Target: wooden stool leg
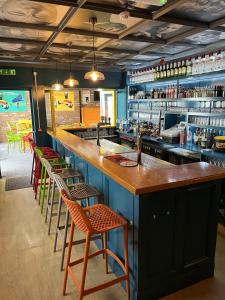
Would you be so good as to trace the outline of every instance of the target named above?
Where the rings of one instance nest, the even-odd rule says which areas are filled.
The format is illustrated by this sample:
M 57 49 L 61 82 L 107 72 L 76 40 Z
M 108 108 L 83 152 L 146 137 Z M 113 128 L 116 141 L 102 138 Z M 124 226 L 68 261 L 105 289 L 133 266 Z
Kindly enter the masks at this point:
M 90 235 L 91 234 L 87 233 L 86 238 L 85 249 L 83 265 L 82 275 L 81 282 L 80 292 L 79 296 L 79 300 L 82 300 L 84 295 L 84 291 L 86 275 L 87 267 L 88 258 L 90 243 Z
M 68 269 L 70 261 L 72 249 L 73 238 L 74 234 L 74 228 L 75 226 L 73 222 L 72 222 L 70 234 L 69 246 L 68 251 L 67 261 L 66 266 L 64 280 L 63 291 L 63 295 L 65 295 L 66 291 L 67 282 L 68 274 Z
M 63 266 L 65 253 L 66 245 L 67 237 L 67 233 L 69 221 L 69 212 L 67 208 L 66 215 L 65 224 L 64 235 L 62 249 L 61 264 L 61 271 L 63 270 Z
M 130 286 L 129 275 L 129 271 L 128 254 L 128 228 L 127 224 L 125 225 L 124 226 L 124 254 L 125 266 L 127 277 L 128 275 L 126 282 L 127 295 L 127 299 L 130 300 Z
M 62 199 L 60 194 L 59 199 L 58 209 L 57 218 L 57 222 L 55 236 L 54 249 L 54 253 L 56 250 L 58 235 L 58 230 L 60 222 L 61 213 Z
M 107 251 L 107 234 L 108 233 L 104 232 L 104 246 L 105 254 L 104 252 L 105 264 L 105 269 L 107 275 L 108 273 L 108 255 L 106 249 Z

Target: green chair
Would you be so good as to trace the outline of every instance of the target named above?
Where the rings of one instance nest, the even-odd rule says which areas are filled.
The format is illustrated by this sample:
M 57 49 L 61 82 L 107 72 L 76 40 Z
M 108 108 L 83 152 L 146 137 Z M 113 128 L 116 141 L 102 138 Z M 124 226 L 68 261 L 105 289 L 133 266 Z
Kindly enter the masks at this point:
M 19 134 L 12 131 L 7 131 L 6 134 L 7 142 L 8 146 L 7 144 L 8 153 L 10 151 L 12 144 L 14 149 L 15 151 L 15 145 L 18 144 L 19 146 L 19 150 L 21 151 L 22 136 Z

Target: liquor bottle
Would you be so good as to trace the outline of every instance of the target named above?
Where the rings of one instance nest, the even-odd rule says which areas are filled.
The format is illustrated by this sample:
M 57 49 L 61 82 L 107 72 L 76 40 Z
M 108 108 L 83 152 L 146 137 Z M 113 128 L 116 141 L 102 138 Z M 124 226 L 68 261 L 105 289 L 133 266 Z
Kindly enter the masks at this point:
M 192 73 L 192 67 L 191 58 L 188 58 L 190 59 L 186 61 L 187 69 L 186 73 L 187 75 L 191 75 Z
M 164 66 L 163 71 L 163 78 L 166 78 L 167 76 L 167 66 L 165 63 L 164 65 L 163 68 Z
M 178 66 L 177 67 L 177 62 L 174 62 L 174 76 L 177 77 L 179 73 Z
M 157 80 L 157 72 L 156 67 L 153 67 L 153 75 L 154 81 Z
M 206 148 L 207 142 L 206 129 L 204 128 L 203 130 L 202 128 L 200 142 L 201 148 L 204 148 L 202 149 Z
M 182 76 L 185 76 L 187 74 L 187 70 L 186 61 L 183 61 L 182 64 Z
M 182 66 L 180 60 L 178 63 L 178 75 L 181 76 L 182 74 Z
M 171 76 L 171 65 L 173 64 L 168 64 L 167 67 L 167 78 L 170 78 Z
M 174 71 L 174 64 L 176 63 L 171 63 L 170 73 L 171 77 L 174 77 L 175 76 Z
M 160 65 L 160 79 L 163 79 L 163 73 L 164 75 L 163 71 L 163 67 L 164 66 Z
M 192 133 L 191 126 L 188 126 L 187 131 L 187 143 L 191 144 L 192 142 L 192 136 L 193 138 Z
M 159 66 L 156 67 L 157 72 L 156 70 L 156 75 L 157 81 L 160 77 L 160 73 Z

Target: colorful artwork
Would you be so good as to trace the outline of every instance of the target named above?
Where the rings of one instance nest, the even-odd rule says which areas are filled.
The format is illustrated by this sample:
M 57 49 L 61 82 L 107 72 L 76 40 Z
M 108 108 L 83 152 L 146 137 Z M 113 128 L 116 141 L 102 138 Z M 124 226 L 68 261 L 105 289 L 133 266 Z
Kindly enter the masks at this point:
M 20 90 L 16 91 L 4 90 L 0 90 L 0 112 L 26 112 L 26 91 Z
M 54 107 L 55 111 L 74 111 L 74 92 L 72 91 L 52 91 L 51 96 L 52 94 L 52 99 L 54 102 Z

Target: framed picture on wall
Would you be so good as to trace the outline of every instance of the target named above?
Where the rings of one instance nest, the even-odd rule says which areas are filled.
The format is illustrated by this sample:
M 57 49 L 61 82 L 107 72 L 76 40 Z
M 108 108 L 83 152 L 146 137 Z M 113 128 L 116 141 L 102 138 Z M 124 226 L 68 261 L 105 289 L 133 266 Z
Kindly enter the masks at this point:
M 89 90 L 81 90 L 81 100 L 82 104 L 86 104 L 90 102 L 91 95 L 91 91 Z

